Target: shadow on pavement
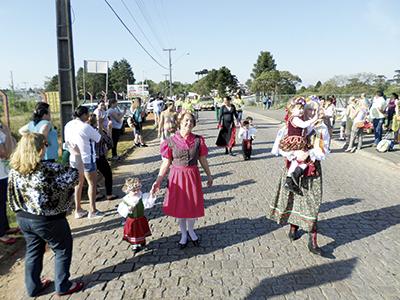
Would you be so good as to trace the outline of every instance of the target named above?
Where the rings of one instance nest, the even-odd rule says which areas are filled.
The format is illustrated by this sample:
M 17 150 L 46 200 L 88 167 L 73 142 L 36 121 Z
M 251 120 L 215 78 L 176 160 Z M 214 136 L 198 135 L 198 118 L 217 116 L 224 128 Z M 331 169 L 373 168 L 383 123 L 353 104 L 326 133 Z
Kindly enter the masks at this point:
M 391 206 L 379 209 L 350 214 L 336 217 L 324 220 L 318 222 L 318 226 L 321 230 L 320 231 L 323 235 L 331 237 L 334 241 L 322 247 L 326 253 L 333 253 L 336 248 L 346 244 L 372 236 L 400 223 L 400 205 Z
M 323 202 L 321 205 L 319 213 L 328 212 L 326 211 L 332 210 L 336 208 L 344 206 L 348 206 L 353 205 L 362 201 L 362 199 L 358 198 L 344 198 L 346 199 L 341 199 L 329 202 Z
M 304 290 L 308 288 L 322 285 L 327 283 L 331 283 L 348 278 L 352 274 L 357 262 L 357 258 L 352 258 L 346 260 L 324 264 L 292 272 L 275 277 L 267 278 L 262 281 L 245 299 L 265 299 L 274 296 L 281 296 L 298 291 Z
M 100 276 L 106 273 L 107 281 L 111 281 L 133 271 L 149 265 L 170 263 L 180 261 L 195 256 L 208 254 L 221 249 L 248 241 L 268 234 L 281 227 L 263 216 L 255 219 L 241 218 L 200 228 L 196 231 L 201 238 L 200 247 L 194 247 L 190 244 L 187 248 L 180 250 L 177 245 L 179 239 L 178 235 L 163 237 L 157 240 L 150 241 L 148 246 L 150 250 L 131 258 L 122 261 L 116 265 L 105 267 L 87 275 L 82 276 L 78 279 L 83 281 L 91 288 L 99 284 L 103 284 L 105 281 L 99 281 Z M 125 251 L 131 251 L 130 249 Z

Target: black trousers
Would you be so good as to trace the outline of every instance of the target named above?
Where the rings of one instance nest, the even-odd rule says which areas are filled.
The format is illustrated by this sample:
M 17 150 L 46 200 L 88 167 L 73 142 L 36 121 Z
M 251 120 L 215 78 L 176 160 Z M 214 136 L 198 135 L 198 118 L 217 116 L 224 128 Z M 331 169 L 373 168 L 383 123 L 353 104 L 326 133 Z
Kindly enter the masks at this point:
M 250 158 L 252 153 L 252 140 L 250 139 L 248 140 L 244 140 L 242 141 L 242 145 L 243 157 L 246 158 Z
M 105 183 L 106 193 L 108 196 L 113 194 L 112 193 L 113 181 L 112 172 L 111 168 L 105 156 L 100 156 L 100 157 L 96 159 L 96 164 L 97 168 L 102 175 L 103 175 L 105 179 Z
M 8 178 L 5 178 L 0 180 L 0 237 L 1 237 L 6 234 L 6 231 L 10 229 L 8 220 L 7 215 L 7 207 L 6 203 L 7 201 L 7 188 Z
M 117 146 L 122 130 L 120 129 L 112 128 L 112 139 L 113 143 L 112 152 L 112 156 L 117 156 Z

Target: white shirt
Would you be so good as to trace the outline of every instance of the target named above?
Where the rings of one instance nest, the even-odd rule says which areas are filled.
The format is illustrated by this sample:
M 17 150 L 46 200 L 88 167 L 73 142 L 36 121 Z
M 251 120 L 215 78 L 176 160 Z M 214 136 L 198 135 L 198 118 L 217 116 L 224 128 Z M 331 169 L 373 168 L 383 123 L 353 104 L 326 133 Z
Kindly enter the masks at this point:
M 98 131 L 88 124 L 83 122 L 79 119 L 75 119 L 67 123 L 64 129 L 65 138 L 65 142 L 71 143 L 73 145 L 77 145 L 80 151 L 82 160 L 84 164 L 95 163 L 96 159 L 95 143 L 99 143 L 101 136 Z M 73 154 L 70 157 L 70 161 L 73 165 L 76 161 L 76 158 Z
M 122 119 L 120 120 L 113 117 L 113 113 L 118 114 L 122 113 L 121 112 L 118 108 L 119 107 L 114 107 L 116 108 L 111 108 L 107 110 L 107 116 L 109 116 L 112 122 L 112 128 L 117 129 L 121 129 L 123 125 L 123 123 Z
M 99 108 L 96 108 L 93 113 L 97 116 L 97 119 L 99 123 L 101 118 L 102 120 L 103 129 L 107 130 L 108 128 L 108 121 L 107 111 L 100 110 Z
M 253 127 L 249 127 L 249 129 L 247 129 L 243 127 L 242 126 L 239 130 L 238 136 L 240 140 L 247 140 L 251 138 L 255 139 L 256 130 L 257 129 Z
M 371 119 L 381 119 L 385 117 L 385 116 L 382 112 L 385 110 L 386 106 L 386 102 L 384 98 L 383 97 L 379 97 L 375 96 L 373 100 L 372 105 L 370 109 L 370 115 Z
M 157 100 L 155 100 L 153 105 L 153 109 L 155 113 L 156 112 L 158 113 L 162 111 L 162 107 L 164 103 L 164 101 L 159 99 Z
M 361 109 L 357 114 L 355 118 L 354 119 L 354 123 L 361 122 L 365 121 L 367 114 L 368 113 L 366 109 Z

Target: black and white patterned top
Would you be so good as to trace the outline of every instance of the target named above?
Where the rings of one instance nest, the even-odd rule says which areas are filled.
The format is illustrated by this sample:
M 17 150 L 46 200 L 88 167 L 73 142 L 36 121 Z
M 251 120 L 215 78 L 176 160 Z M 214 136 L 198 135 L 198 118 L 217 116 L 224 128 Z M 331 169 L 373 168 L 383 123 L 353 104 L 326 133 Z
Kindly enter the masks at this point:
M 74 186 L 78 184 L 79 174 L 77 169 L 50 162 L 42 162 L 33 173 L 24 176 L 12 168 L 9 174 L 8 191 L 8 199 L 12 210 L 17 213 L 21 211 L 35 215 L 42 216 L 54 216 L 65 213 L 71 207 L 72 203 L 71 197 L 74 190 Z

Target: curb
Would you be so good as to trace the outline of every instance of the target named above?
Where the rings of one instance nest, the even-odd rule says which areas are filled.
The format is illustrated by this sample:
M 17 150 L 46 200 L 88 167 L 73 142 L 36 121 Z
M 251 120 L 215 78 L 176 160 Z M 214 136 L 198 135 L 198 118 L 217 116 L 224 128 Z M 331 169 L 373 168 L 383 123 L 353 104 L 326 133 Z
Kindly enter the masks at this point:
M 396 163 L 392 161 L 385 158 L 383 158 L 375 154 L 364 151 L 362 149 L 355 152 L 355 154 L 357 154 L 366 158 L 371 159 L 375 161 L 380 163 L 389 165 L 391 167 L 399 169 L 400 167 L 400 163 Z M 244 108 L 244 112 L 246 112 L 246 114 L 251 114 L 256 115 L 261 118 L 267 120 L 274 122 L 276 122 L 277 123 L 273 125 L 279 125 L 285 123 L 282 121 L 280 121 L 253 111 L 246 111 Z M 343 144 L 335 140 L 331 140 L 331 144 L 338 148 L 342 148 Z

